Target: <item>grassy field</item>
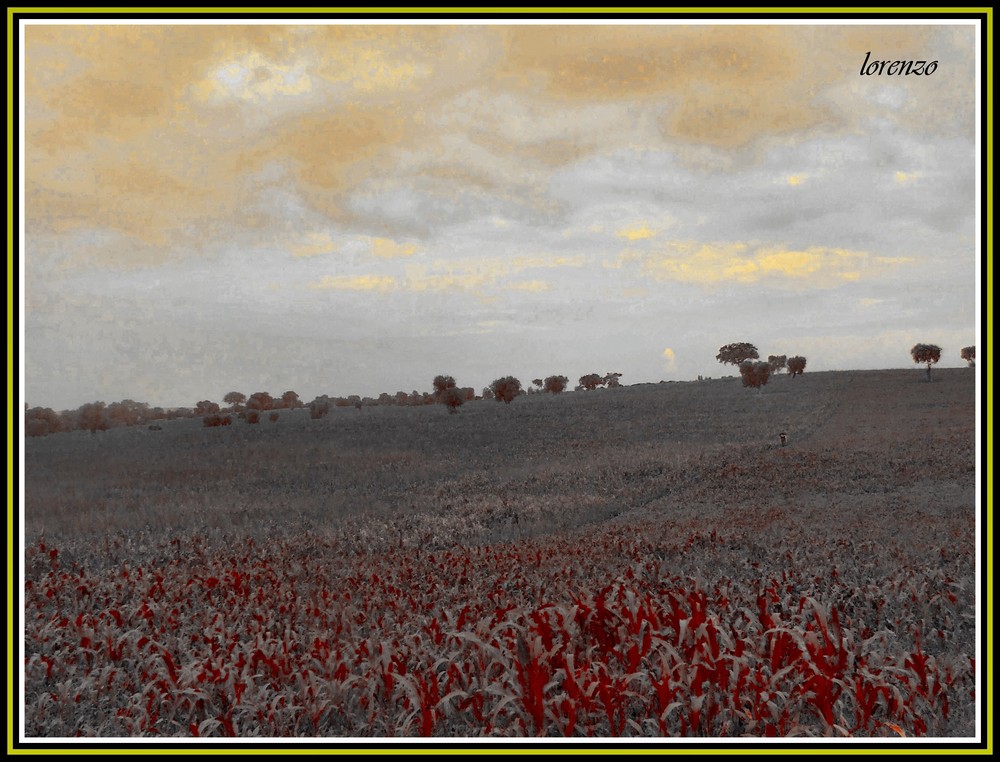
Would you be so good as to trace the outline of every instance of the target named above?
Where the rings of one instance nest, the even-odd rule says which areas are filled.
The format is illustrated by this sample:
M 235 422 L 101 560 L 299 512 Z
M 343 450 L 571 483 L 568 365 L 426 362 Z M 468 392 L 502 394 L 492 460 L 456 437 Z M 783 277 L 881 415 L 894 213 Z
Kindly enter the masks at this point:
M 510 405 L 478 400 L 449 415 L 444 406 L 340 408 L 315 421 L 304 411 L 281 411 L 280 420 L 205 429 L 199 420 L 169 421 L 158 432 L 139 427 L 53 435 L 26 441 L 24 479 L 26 731 L 29 735 L 614 736 L 750 735 L 971 736 L 974 731 L 976 466 L 975 371 L 937 369 L 930 384 L 919 370 L 812 373 L 775 377 L 761 393 L 742 388 L 738 378 L 520 397 Z

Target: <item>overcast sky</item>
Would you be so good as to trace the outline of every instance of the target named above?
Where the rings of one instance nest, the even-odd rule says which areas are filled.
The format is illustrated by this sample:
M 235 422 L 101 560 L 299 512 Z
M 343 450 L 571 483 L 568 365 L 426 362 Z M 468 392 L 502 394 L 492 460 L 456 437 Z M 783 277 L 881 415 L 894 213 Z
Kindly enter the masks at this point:
M 805 355 L 809 371 L 914 367 L 908 349 L 919 341 L 943 347 L 942 367 L 961 366 L 960 348 L 977 342 L 977 286 L 976 27 L 971 25 L 664 25 L 621 21 L 613 25 L 39 25 L 24 27 L 22 251 L 25 401 L 57 409 L 128 398 L 168 407 L 221 399 L 228 391 L 372 396 L 431 389 L 433 376 L 445 373 L 478 390 L 502 375 L 531 379 L 621 371 L 623 384 L 729 374 L 714 356 L 726 342 L 750 341 L 767 354 Z M 860 76 L 867 53 L 870 60 L 935 60 L 931 76 Z

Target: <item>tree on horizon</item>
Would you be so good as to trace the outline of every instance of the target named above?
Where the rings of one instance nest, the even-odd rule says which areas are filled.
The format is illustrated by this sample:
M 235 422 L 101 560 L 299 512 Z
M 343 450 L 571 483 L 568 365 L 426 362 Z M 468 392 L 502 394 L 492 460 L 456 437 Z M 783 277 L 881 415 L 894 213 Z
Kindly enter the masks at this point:
M 738 342 L 725 345 L 719 349 L 716 359 L 721 363 L 739 366 L 746 360 L 752 360 L 759 359 L 759 354 L 757 348 L 753 344 L 746 342 Z
M 940 360 L 942 350 L 938 345 L 918 343 L 911 348 L 911 353 L 914 363 L 919 364 L 926 364 L 927 381 L 931 381 L 931 369 L 932 365 L 938 363 Z

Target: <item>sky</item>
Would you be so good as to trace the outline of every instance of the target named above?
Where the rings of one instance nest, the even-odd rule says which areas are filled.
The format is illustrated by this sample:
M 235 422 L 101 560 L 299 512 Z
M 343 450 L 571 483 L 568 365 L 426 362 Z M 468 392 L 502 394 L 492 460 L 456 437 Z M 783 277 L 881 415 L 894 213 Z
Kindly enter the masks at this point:
M 66 410 L 87 402 L 131 399 L 161 406 L 187 406 L 234 391 L 343 396 L 430 390 L 439 373 L 479 390 L 497 378 L 515 374 L 526 387 L 534 378 L 620 372 L 623 385 L 734 374 L 714 359 L 721 345 L 744 340 L 768 354 L 805 355 L 807 371 L 915 367 L 908 352 L 918 342 L 942 346 L 941 367 L 961 367 L 960 348 L 978 343 L 977 28 L 973 25 L 655 23 L 620 20 L 614 24 L 410 23 L 23 25 L 21 247 L 24 401 Z M 937 61 L 931 75 L 862 75 L 865 60 Z

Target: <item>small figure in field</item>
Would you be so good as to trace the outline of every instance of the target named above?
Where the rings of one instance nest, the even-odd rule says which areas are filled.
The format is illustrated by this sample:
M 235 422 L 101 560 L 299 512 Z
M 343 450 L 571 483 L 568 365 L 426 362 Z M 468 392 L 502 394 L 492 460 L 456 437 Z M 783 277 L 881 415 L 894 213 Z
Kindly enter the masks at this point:
M 785 432 L 781 432 L 779 435 L 780 440 L 781 444 L 781 448 L 785 446 L 787 441 L 787 436 Z

